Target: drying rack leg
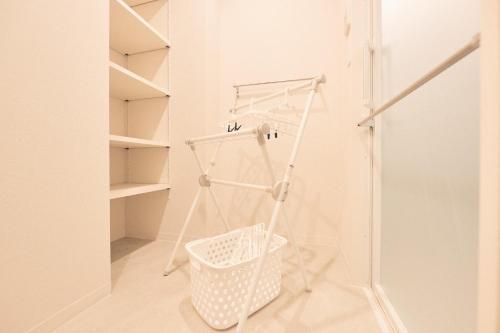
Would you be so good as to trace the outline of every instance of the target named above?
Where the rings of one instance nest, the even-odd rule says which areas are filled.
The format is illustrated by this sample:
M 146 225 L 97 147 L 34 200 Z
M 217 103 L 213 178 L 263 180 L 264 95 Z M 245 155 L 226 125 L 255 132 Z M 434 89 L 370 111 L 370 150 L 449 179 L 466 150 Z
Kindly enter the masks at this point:
M 307 277 L 303 258 L 297 243 L 286 211 L 285 206 L 283 206 L 283 213 L 288 237 L 292 246 L 294 250 L 294 253 L 297 259 L 306 291 L 310 292 L 311 290 Z M 261 142 L 260 147 L 270 178 L 271 182 L 274 183 L 275 181 L 275 177 L 270 158 L 269 153 L 267 149 L 265 138 L 261 138 Z
M 196 151 L 194 146 L 191 146 L 194 155 L 198 165 L 200 171 L 203 175 L 207 176 L 211 168 L 215 165 L 215 161 L 218 153 L 222 144 L 220 141 L 217 146 L 206 170 L 204 170 L 200 159 Z M 207 187 L 216 208 L 217 212 L 223 223 L 225 227 L 226 231 L 229 231 L 229 225 L 226 217 L 223 213 L 218 199 L 215 193 L 209 184 Z
M 287 234 L 294 251 L 296 257 L 300 268 L 302 278 L 304 283 L 305 289 L 308 293 L 312 291 L 311 287 L 307 278 L 305 266 L 303 258 L 300 250 L 296 241 L 295 236 L 291 227 L 290 222 L 285 208 L 283 205 L 283 214 L 285 221 L 285 225 L 287 230 Z
M 172 253 L 171 252 L 170 258 L 166 266 L 164 271 L 164 275 L 167 276 L 170 272 L 170 270 L 179 247 L 186 231 L 187 227 L 189 224 L 195 209 L 198 203 L 202 190 L 201 186 L 197 192 L 191 206 L 180 233 L 177 240 Z
M 287 188 L 295 163 L 295 161 L 307 121 L 309 112 L 312 105 L 317 86 L 320 81 L 315 81 L 309 94 L 301 121 L 293 147 L 289 162 L 281 183 L 287 185 L 281 187 L 280 193 L 275 204 L 264 244 L 263 252 L 258 261 L 249 286 L 243 309 L 240 315 L 239 322 L 235 332 L 239 333 L 243 333 L 244 327 L 248 318 L 248 315 L 262 271 L 269 249 L 270 243 L 272 239 L 279 215 L 280 210 L 282 209 L 286 198 Z M 266 159 L 268 159 L 267 152 L 263 151 Z M 266 164 L 270 165 L 269 161 L 266 161 Z M 272 170 L 270 167 L 270 172 L 272 176 Z
M 215 193 L 211 187 L 208 187 L 209 192 L 211 196 L 215 206 L 218 214 L 223 222 L 226 230 L 228 233 L 230 230 L 230 228 L 226 217 L 223 213 L 218 199 Z
M 170 273 L 171 267 L 183 238 L 199 200 L 202 191 L 202 187 L 199 187 L 191 206 L 175 245 L 173 251 L 167 264 L 164 271 L 164 276 L 166 276 Z M 215 161 L 218 153 L 222 143 L 218 143 L 215 150 L 213 155 L 206 170 L 203 170 L 202 164 L 193 146 L 191 146 L 194 155 L 198 165 L 202 174 L 208 175 L 211 168 L 215 165 Z M 210 193 L 216 207 L 218 213 L 222 220 L 227 231 L 229 231 L 229 226 L 226 218 L 223 214 L 220 208 L 220 205 L 216 196 L 212 189 L 208 187 Z
M 267 232 L 262 253 L 258 260 L 255 270 L 252 275 L 244 305 L 243 310 L 240 315 L 239 322 L 236 329 L 236 333 L 243 333 L 244 326 L 247 320 L 250 309 L 260 277 L 262 272 L 263 266 L 267 257 L 270 245 L 278 219 L 280 211 L 283 205 L 283 201 L 276 201 L 275 207 L 274 207 L 270 223 Z

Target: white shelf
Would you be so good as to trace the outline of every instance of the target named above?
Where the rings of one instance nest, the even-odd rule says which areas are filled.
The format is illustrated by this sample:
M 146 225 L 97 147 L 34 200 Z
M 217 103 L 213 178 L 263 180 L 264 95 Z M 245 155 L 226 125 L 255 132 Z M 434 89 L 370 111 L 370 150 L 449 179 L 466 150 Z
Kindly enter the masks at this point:
M 165 148 L 170 146 L 167 142 L 148 140 L 130 137 L 114 135 L 110 135 L 109 140 L 110 146 L 114 147 L 127 148 Z
M 131 196 L 158 191 L 170 189 L 170 185 L 166 184 L 145 184 L 125 183 L 120 184 L 115 184 L 110 186 L 110 199 L 114 199 L 126 197 Z
M 110 48 L 122 54 L 131 54 L 169 47 L 170 43 L 161 34 L 139 15 L 124 2 L 121 0 L 110 0 Z M 139 1 L 134 1 L 133 4 Z
M 110 61 L 109 66 L 110 96 L 123 100 L 133 100 L 149 98 L 169 96 L 170 95 L 168 91 L 149 81 L 125 68 Z

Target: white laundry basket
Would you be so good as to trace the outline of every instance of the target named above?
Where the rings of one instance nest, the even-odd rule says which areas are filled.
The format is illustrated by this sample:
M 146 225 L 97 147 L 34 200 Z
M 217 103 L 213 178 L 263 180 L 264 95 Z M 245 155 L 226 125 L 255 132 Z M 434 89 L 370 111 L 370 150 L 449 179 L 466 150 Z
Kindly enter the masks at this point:
M 264 242 L 265 232 L 262 225 L 260 234 L 255 232 L 255 226 L 239 229 L 213 237 L 190 242 L 185 245 L 190 257 L 191 270 L 192 303 L 202 318 L 212 327 L 216 329 L 225 329 L 237 323 L 246 297 L 251 278 L 257 263 Z M 279 295 L 281 286 L 281 267 L 282 249 L 287 243 L 286 239 L 278 235 L 274 234 L 250 310 L 249 315 L 263 307 Z M 245 254 L 241 253 L 242 246 L 247 250 Z

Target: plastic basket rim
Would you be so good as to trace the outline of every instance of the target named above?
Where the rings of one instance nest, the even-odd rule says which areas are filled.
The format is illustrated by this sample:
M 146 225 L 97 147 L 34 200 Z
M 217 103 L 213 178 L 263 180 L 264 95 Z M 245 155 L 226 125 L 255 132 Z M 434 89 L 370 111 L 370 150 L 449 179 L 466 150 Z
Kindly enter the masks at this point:
M 214 238 L 219 237 L 239 231 L 244 228 L 240 228 L 235 230 L 212 237 L 208 237 L 201 239 L 191 241 L 185 244 L 185 249 L 188 251 L 189 255 L 195 258 L 202 263 L 207 266 L 213 269 L 222 269 L 233 268 L 243 264 L 248 263 L 254 260 L 259 257 L 247 259 L 242 261 L 237 264 L 229 266 L 224 266 L 212 263 L 206 260 L 192 250 L 192 247 L 198 244 L 203 242 L 208 241 Z M 280 246 L 276 247 L 267 253 L 270 254 L 282 249 L 289 241 L 284 237 L 275 233 L 274 232 L 273 237 L 277 237 L 281 242 Z M 265 232 L 268 233 L 267 229 Z

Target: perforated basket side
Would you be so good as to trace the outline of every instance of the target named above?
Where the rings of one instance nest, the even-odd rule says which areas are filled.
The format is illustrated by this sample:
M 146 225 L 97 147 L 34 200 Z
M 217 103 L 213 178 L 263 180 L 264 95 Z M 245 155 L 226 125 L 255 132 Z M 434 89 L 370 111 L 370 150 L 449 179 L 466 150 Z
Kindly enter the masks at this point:
M 232 326 L 237 323 L 247 294 L 249 284 L 258 259 L 258 257 L 232 266 L 218 267 L 201 260 L 198 251 L 209 249 L 201 243 L 197 243 L 198 247 L 190 252 L 191 268 L 192 300 L 193 305 L 202 318 L 212 327 L 216 329 L 224 329 Z M 279 295 L 281 286 L 281 265 L 282 249 L 287 240 L 277 235 L 273 235 L 273 243 L 277 246 L 268 253 L 251 307 L 250 314 L 258 310 L 273 300 Z M 225 250 L 218 245 L 214 248 Z M 224 240 L 223 236 L 217 240 Z

